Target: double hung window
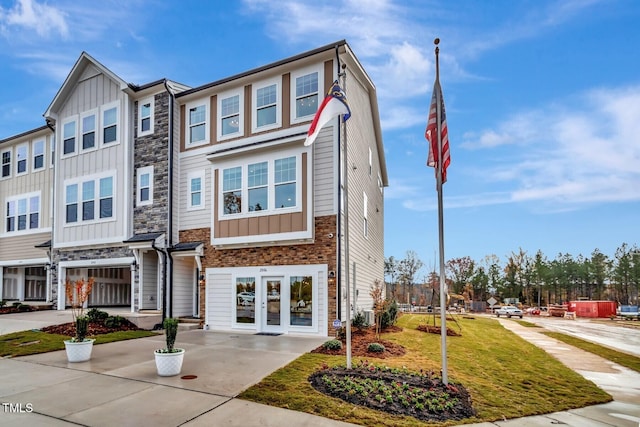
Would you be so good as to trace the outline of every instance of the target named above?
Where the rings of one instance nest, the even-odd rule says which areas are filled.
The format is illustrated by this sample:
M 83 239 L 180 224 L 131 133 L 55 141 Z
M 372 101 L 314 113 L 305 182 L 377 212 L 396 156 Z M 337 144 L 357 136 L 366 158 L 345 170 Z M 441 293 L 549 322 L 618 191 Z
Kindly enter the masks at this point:
M 153 132 L 153 123 L 154 109 L 153 98 L 146 98 L 148 99 L 141 100 L 138 105 L 138 136 L 142 136 L 154 133 Z
M 118 136 L 118 109 L 117 105 L 112 107 L 108 107 L 103 110 L 102 116 L 102 120 L 103 144 L 113 143 L 117 142 Z
M 202 104 L 189 108 L 188 112 L 189 134 L 189 144 L 193 144 L 206 141 L 206 122 L 207 110 L 205 104 Z
M 44 164 L 45 158 L 44 154 L 45 150 L 45 140 L 37 140 L 33 142 L 33 170 L 38 170 L 44 168 Z
M 92 221 L 102 219 L 108 219 L 113 217 L 113 176 L 90 179 L 85 179 L 65 185 L 65 222 L 68 224 Z
M 63 124 L 63 155 L 71 154 L 75 153 L 76 149 L 76 122 L 74 119 Z
M 28 151 L 28 144 L 22 144 L 16 147 L 16 175 L 19 175 L 27 173 Z
M 81 118 L 81 123 L 82 145 L 82 149 L 85 150 L 95 148 L 96 122 L 96 114 L 90 114 Z
M 136 200 L 137 206 L 141 206 L 148 205 L 153 203 L 153 180 L 154 166 L 149 166 L 147 167 L 139 168 L 137 172 L 137 195 Z
M 188 178 L 189 188 L 189 192 L 188 209 L 200 209 L 204 207 L 204 171 L 198 171 L 190 174 Z
M 2 171 L 2 178 L 11 176 L 11 157 L 12 153 L 10 149 L 1 153 Z
M 12 232 L 30 230 L 39 228 L 40 198 L 40 194 L 29 194 L 15 197 L 8 200 L 6 206 L 6 232 Z

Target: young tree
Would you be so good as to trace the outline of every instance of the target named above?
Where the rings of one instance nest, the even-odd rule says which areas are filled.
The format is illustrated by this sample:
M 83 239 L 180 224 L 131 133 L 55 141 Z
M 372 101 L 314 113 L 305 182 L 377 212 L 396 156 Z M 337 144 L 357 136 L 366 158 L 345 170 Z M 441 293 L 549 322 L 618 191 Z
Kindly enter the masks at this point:
M 603 254 L 596 248 L 591 255 L 592 278 L 594 285 L 593 297 L 598 300 L 604 299 L 605 282 L 610 275 L 609 271 L 610 269 L 610 262 L 607 256 Z
M 455 258 L 446 262 L 446 270 L 449 272 L 453 286 L 453 292 L 457 294 L 461 294 L 465 285 L 470 282 L 475 270 L 475 262 L 468 256 L 460 258 Z
M 388 277 L 387 284 L 390 285 L 390 293 L 392 298 L 396 298 L 396 284 L 398 273 L 398 261 L 392 256 L 388 257 L 390 258 L 385 259 L 384 266 L 384 271 L 385 277 Z

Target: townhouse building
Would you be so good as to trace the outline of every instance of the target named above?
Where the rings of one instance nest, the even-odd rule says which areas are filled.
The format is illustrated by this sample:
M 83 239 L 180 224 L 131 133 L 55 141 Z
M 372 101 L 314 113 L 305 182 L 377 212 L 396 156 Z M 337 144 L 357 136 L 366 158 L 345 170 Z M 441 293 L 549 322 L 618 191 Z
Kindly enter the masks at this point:
M 346 293 L 350 292 L 352 310 L 371 309 L 369 291 L 375 280 L 384 280 L 383 226 L 384 188 L 388 182 L 374 85 L 345 40 L 195 88 L 164 79 L 140 86 L 129 84 L 87 54 L 83 52 L 45 113 L 46 126 L 0 142 L 0 150 L 11 153 L 7 161 L 14 170 L 18 147 L 44 142 L 52 159 L 38 179 L 30 168 L 25 176 L 14 173 L 0 180 L 3 207 L 23 205 L 39 194 L 40 223 L 25 230 L 20 214 L 6 214 L 0 249 L 18 234 L 32 236 L 22 242 L 24 255 L 1 249 L 3 298 L 25 299 L 28 279 L 37 273 L 44 284 L 43 300 L 52 301 L 59 310 L 65 307 L 64 280 L 94 276 L 96 283 L 89 302 L 90 306 L 128 306 L 132 311 L 155 310 L 172 317 L 197 317 L 207 329 L 328 335 L 333 320 L 347 318 Z M 335 80 L 341 81 L 353 114 L 343 125 L 338 118 L 326 125 L 313 145 L 304 147 L 305 135 L 321 101 Z M 348 270 L 345 247 L 349 247 Z

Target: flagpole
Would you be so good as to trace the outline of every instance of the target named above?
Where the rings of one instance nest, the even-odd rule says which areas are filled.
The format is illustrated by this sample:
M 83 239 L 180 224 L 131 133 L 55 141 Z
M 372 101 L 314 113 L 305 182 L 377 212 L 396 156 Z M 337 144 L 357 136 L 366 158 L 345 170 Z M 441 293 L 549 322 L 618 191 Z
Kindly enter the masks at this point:
M 444 243 L 443 204 L 443 197 L 442 193 L 443 187 L 443 165 L 444 161 L 442 153 L 441 116 L 442 105 L 441 98 L 441 90 L 436 90 L 436 112 L 437 134 L 437 150 L 438 156 L 437 169 L 438 220 L 439 242 L 440 285 L 440 301 L 441 335 L 442 383 L 448 385 L 447 364 L 447 347 L 446 308 L 447 296 L 445 278 Z M 439 37 L 433 41 L 436 46 L 435 50 L 436 66 L 436 84 L 439 89 Z
M 345 303 L 346 307 L 346 361 L 347 369 L 351 369 L 352 365 L 351 324 L 351 302 L 349 276 L 350 261 L 349 252 L 349 225 L 348 202 L 348 174 L 349 172 L 347 150 L 347 130 L 346 123 L 343 119 L 342 125 L 344 152 L 344 215 L 344 226 L 345 240 L 344 244 L 345 260 L 345 293 L 346 298 Z M 342 64 L 342 72 L 338 73 L 338 78 L 342 77 L 342 88 L 346 93 L 346 64 Z

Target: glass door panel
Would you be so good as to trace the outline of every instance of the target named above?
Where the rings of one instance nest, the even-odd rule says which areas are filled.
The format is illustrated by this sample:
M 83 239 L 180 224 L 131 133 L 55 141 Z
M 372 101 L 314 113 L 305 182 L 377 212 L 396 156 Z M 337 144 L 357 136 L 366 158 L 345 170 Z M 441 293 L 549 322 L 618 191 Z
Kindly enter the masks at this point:
M 265 326 L 281 326 L 281 296 L 282 278 L 271 278 L 269 279 L 264 279 L 263 294 L 263 299 L 266 303 L 266 313 Z

